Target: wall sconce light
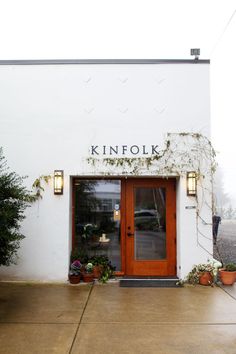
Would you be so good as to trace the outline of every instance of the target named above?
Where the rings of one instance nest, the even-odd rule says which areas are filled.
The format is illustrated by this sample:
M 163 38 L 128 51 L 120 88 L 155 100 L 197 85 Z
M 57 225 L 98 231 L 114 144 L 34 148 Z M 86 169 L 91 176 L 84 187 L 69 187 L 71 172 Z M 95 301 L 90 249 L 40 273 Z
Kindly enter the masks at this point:
M 197 176 L 196 172 L 192 172 L 194 171 L 190 172 L 187 172 L 187 195 L 190 196 L 196 196 L 197 192 Z
M 54 194 L 57 195 L 62 195 L 63 193 L 63 176 L 64 178 L 63 174 L 63 170 L 55 170 L 54 173 Z

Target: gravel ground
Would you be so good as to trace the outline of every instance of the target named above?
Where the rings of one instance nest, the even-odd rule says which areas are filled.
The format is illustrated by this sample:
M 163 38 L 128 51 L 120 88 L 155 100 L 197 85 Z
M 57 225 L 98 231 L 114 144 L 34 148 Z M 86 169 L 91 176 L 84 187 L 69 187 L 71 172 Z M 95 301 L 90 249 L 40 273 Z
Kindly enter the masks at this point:
M 222 220 L 221 224 L 219 226 L 219 230 L 216 245 L 214 245 L 214 258 L 220 261 L 224 264 L 231 262 L 235 262 L 236 264 L 236 220 Z

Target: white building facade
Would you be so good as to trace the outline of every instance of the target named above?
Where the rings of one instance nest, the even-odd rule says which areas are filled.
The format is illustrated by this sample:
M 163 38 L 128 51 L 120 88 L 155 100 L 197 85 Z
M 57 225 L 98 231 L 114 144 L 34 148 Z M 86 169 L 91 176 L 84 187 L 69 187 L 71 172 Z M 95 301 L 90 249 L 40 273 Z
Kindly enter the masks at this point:
M 28 208 L 22 228 L 25 238 L 21 243 L 17 265 L 0 268 L 0 278 L 5 279 L 67 281 L 72 249 L 81 255 L 85 226 L 93 228 L 86 250 L 95 254 L 108 254 L 120 275 L 173 276 L 184 277 L 194 264 L 205 262 L 212 257 L 212 174 L 214 167 L 210 137 L 209 60 L 65 60 L 61 61 L 0 61 L 0 143 L 10 169 L 27 178 L 24 182 L 30 190 L 35 180 L 41 176 L 52 176 L 47 184 L 41 177 L 43 189 L 42 197 Z M 63 194 L 54 194 L 54 170 L 63 170 Z M 188 190 L 187 173 L 192 171 L 196 177 L 196 193 Z

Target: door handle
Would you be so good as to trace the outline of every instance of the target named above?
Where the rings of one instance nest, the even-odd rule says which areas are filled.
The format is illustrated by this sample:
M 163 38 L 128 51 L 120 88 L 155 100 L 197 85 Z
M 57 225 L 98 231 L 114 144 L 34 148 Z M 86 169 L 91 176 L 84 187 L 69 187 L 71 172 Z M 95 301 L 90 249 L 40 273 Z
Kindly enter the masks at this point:
M 129 237 L 134 236 L 134 233 L 132 233 L 128 232 L 127 235 Z

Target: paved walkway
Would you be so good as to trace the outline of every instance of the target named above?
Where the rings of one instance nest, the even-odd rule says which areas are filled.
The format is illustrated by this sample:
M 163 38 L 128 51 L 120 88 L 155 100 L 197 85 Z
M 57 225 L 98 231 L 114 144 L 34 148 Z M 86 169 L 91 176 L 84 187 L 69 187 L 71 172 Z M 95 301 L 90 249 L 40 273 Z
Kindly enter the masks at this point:
M 236 354 L 236 300 L 220 288 L 216 287 L 190 286 L 182 288 L 120 288 L 117 282 L 104 285 L 97 284 L 93 286 L 85 284 L 77 285 L 65 285 L 6 283 L 0 283 L 0 354 L 22 354 L 49 353 L 63 354 L 67 353 L 76 354 L 92 354 L 132 353 L 179 354 Z M 236 285 L 231 289 L 236 292 Z

